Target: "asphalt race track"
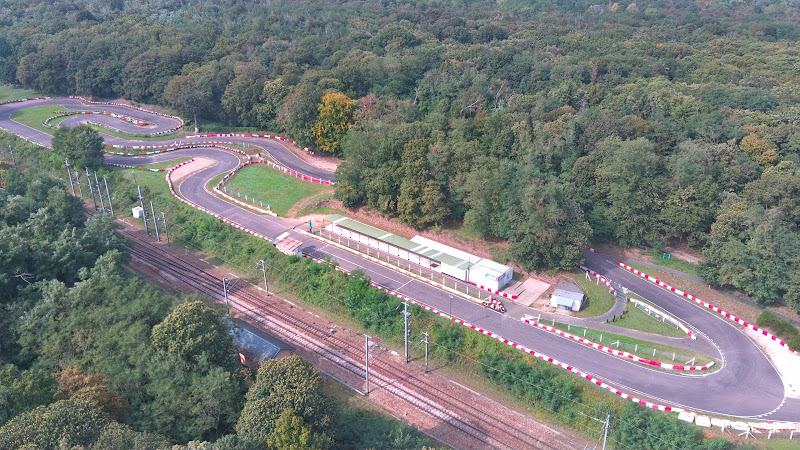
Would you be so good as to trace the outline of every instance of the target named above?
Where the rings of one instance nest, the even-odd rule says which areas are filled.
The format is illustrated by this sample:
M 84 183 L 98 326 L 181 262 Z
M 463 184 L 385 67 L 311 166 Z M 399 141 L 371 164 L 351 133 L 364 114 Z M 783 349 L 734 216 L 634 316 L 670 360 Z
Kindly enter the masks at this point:
M 152 163 L 182 157 L 201 156 L 214 159 L 217 164 L 192 174 L 179 185 L 179 194 L 188 200 L 270 238 L 287 231 L 295 238 L 305 243 L 304 253 L 320 258 L 328 255 L 343 268 L 349 270 L 361 269 L 377 284 L 417 300 L 529 348 L 580 369 L 626 393 L 651 399 L 656 403 L 680 407 L 698 412 L 772 421 L 800 421 L 800 399 L 785 398 L 783 383 L 769 360 L 738 326 L 714 313 L 663 289 L 615 265 L 612 257 L 585 251 L 587 266 L 609 279 L 634 291 L 711 340 L 719 350 L 723 368 L 706 376 L 703 372 L 664 371 L 612 356 L 531 326 L 429 285 L 298 232 L 293 228 L 308 226 L 295 220 L 255 214 L 211 194 L 206 184 L 216 176 L 234 169 L 239 163 L 238 157 L 226 151 L 212 148 L 195 148 L 142 157 L 106 156 L 106 163 L 131 165 Z M 41 105 L 60 105 L 69 109 L 100 110 L 118 113 L 157 124 L 149 132 L 175 127 L 178 122 L 174 119 L 115 105 L 85 105 L 80 100 L 61 98 L 0 105 L 0 128 L 45 146 L 50 146 L 52 136 L 11 120 L 10 116 L 15 111 Z M 335 175 L 309 165 L 281 144 L 265 138 L 224 137 L 180 139 L 180 143 L 199 143 L 221 140 L 258 146 L 288 168 L 316 178 L 332 180 Z M 69 126 L 85 119 L 104 123 L 129 132 L 141 132 L 142 128 L 107 116 L 72 116 L 63 122 Z M 129 146 L 174 144 L 175 140 L 137 142 L 103 134 L 105 142 Z

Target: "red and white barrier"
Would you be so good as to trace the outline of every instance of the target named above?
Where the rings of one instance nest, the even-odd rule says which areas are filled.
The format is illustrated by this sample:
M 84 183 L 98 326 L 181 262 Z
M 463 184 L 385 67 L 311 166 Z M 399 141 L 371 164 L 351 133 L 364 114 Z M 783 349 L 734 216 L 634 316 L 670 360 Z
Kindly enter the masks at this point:
M 596 343 L 586 338 L 574 335 L 554 327 L 537 322 L 539 321 L 522 318 L 521 320 L 526 323 L 561 336 L 584 344 L 597 350 L 645 364 L 671 370 L 694 371 L 706 370 L 716 364 L 712 361 L 702 366 L 690 365 L 692 366 L 670 364 L 643 358 L 624 351 L 620 351 L 604 345 Z
M 56 115 L 46 119 L 41 123 L 45 126 L 52 128 L 50 124 L 51 121 L 61 117 L 66 117 L 76 115 L 105 115 L 129 122 L 130 123 L 140 126 L 144 126 L 148 125 L 148 122 L 141 120 L 106 111 L 55 111 Z M 117 129 L 107 125 L 94 122 L 88 122 L 120 133 L 130 134 L 130 133 Z
M 259 155 L 258 160 L 259 163 L 264 163 L 271 167 L 275 168 L 283 172 L 301 179 L 305 181 L 309 181 L 313 183 L 325 184 L 326 185 L 331 185 L 335 184 L 335 182 L 312 177 L 282 166 L 264 158 Z
M 28 98 L 16 100 L 12 100 L 3 102 L 0 102 L 0 105 L 4 105 L 7 104 L 24 102 L 36 100 L 46 100 L 52 98 L 50 97 L 37 97 L 33 98 Z
M 691 300 L 701 305 L 706 308 L 714 311 L 738 324 L 755 331 L 761 332 L 761 334 L 769 338 L 788 350 L 797 353 L 788 346 L 788 344 L 774 335 L 731 314 L 713 305 L 703 301 L 696 297 L 681 290 L 675 288 L 624 263 L 617 261 L 617 265 L 657 285 L 678 295 Z
M 406 300 L 438 315 L 465 326 L 482 334 L 486 335 L 526 353 L 530 354 L 537 358 L 548 362 L 566 370 L 578 376 L 587 380 L 603 389 L 607 390 L 625 399 L 627 399 L 649 408 L 667 412 L 682 412 L 689 411 L 682 408 L 652 403 L 645 401 L 623 392 L 606 383 L 599 380 L 575 367 L 566 364 L 546 355 L 504 338 L 490 331 L 451 316 L 432 307 L 426 305 L 410 297 L 405 296 L 383 287 L 373 282 L 369 282 L 371 286 L 375 287 L 403 300 Z
M 81 100 L 84 103 L 99 105 L 111 105 L 129 108 L 172 119 L 178 121 L 179 125 L 177 127 L 149 134 L 153 136 L 171 133 L 183 127 L 185 123 L 183 119 L 179 117 L 157 112 L 128 104 L 116 102 L 97 102 L 89 100 L 81 96 L 70 96 L 69 98 Z
M 222 221 L 227 224 L 239 229 L 266 241 L 271 242 L 268 237 L 228 219 L 181 197 L 175 192 L 171 177 L 172 172 L 178 168 L 191 163 L 197 159 L 192 157 L 192 159 L 174 166 L 167 171 L 166 178 L 170 191 L 175 198 L 184 203 L 202 212 L 204 212 Z
M 696 336 L 688 328 L 675 318 L 674 318 L 662 311 L 646 303 L 634 298 L 627 296 L 625 301 L 633 303 L 638 306 L 641 305 L 645 308 L 652 311 L 665 318 L 666 320 L 675 325 L 687 334 L 692 340 L 696 340 Z
M 605 278 L 597 273 L 598 272 L 593 271 L 582 265 L 578 266 L 588 274 L 594 276 L 599 280 L 605 284 L 609 289 L 609 293 L 616 294 L 616 291 L 611 284 L 610 281 Z

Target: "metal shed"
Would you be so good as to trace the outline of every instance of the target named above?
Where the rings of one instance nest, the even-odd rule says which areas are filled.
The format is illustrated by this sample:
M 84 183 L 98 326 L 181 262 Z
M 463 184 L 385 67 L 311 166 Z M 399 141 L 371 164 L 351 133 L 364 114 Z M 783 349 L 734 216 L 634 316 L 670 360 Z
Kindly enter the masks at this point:
M 550 300 L 550 306 L 557 308 L 561 308 L 576 311 L 581 310 L 584 304 L 585 299 L 585 295 L 581 288 L 576 284 L 570 281 L 560 280 L 555 290 L 551 295 Z

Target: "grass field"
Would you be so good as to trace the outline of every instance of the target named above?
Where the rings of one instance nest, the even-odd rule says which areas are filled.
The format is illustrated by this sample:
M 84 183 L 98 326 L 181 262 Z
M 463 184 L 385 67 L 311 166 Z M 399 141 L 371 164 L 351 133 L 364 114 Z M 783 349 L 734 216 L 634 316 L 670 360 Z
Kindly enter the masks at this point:
M 35 92 L 31 90 L 21 89 L 10 86 L 0 85 L 0 103 L 3 103 L 16 100 L 20 100 L 26 98 L 30 98 L 39 96 Z
M 658 265 L 680 271 L 691 275 L 698 276 L 698 265 L 694 263 L 689 262 L 674 258 L 668 259 L 663 259 L 660 253 L 652 256 L 652 263 Z
M 246 167 L 237 173 L 226 185 L 229 191 L 233 190 L 256 200 L 270 205 L 272 211 L 281 216 L 286 217 L 291 207 L 305 198 L 327 192 L 332 193 L 333 187 L 301 181 L 297 178 L 280 172 L 263 164 L 257 164 Z
M 638 351 L 631 351 L 620 347 L 620 350 L 626 350 L 630 353 L 645 358 L 653 359 L 653 349 L 668 354 L 677 354 L 675 363 L 680 364 L 692 358 L 696 358 L 696 364 L 704 364 L 713 359 L 716 365 L 719 361 L 707 355 L 689 350 L 651 342 L 611 333 L 603 332 L 586 328 L 587 333 L 586 337 L 591 339 L 593 342 L 606 345 L 612 348 L 616 347 L 610 344 L 618 341 L 623 345 L 628 345 L 632 347 L 638 344 Z M 584 327 L 564 324 L 556 321 L 555 327 L 577 336 L 582 336 Z M 672 362 L 656 355 L 655 359 L 664 362 Z M 552 325 L 552 322 L 543 319 L 542 323 L 546 325 Z M 602 340 L 590 335 L 602 335 Z
M 15 112 L 11 117 L 14 120 L 37 130 L 52 134 L 54 130 L 43 125 L 43 121 L 55 115 L 54 111 L 63 111 L 67 109 L 62 106 L 58 105 L 42 105 Z M 53 120 L 51 124 L 53 127 L 64 118 Z
M 613 306 L 615 301 L 613 295 L 608 292 L 608 288 L 601 283 L 598 287 L 593 281 L 587 280 L 583 274 L 579 274 L 572 279 L 581 287 L 586 295 L 586 302 L 584 308 L 574 314 L 577 317 L 585 318 L 598 316 L 610 310 Z
M 637 307 L 632 303 L 627 304 L 627 312 L 621 319 L 617 319 L 613 324 L 620 327 L 647 332 L 666 336 L 677 337 L 687 336 L 685 332 L 668 323 L 661 322 L 661 321 L 649 316 L 643 311 Z

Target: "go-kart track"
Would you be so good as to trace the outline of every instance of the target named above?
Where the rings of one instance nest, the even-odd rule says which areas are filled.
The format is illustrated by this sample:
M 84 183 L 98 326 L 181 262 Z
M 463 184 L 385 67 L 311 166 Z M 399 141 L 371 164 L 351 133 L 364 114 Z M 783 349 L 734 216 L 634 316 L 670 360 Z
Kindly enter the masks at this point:
M 452 316 L 483 332 L 548 361 L 553 362 L 613 392 L 652 408 L 739 417 L 747 421 L 800 422 L 800 399 L 785 396 L 784 384 L 769 359 L 744 333 L 742 327 L 712 311 L 662 288 L 616 265 L 611 257 L 587 251 L 585 265 L 601 275 L 642 295 L 658 308 L 685 323 L 693 332 L 710 340 L 719 351 L 720 366 L 718 371 L 666 371 L 610 355 L 499 313 L 312 237 L 300 230 L 308 225 L 289 219 L 256 214 L 213 195 L 207 185 L 211 179 L 234 169 L 241 163 L 238 156 L 209 144 L 209 148 L 193 148 L 143 156 L 106 155 L 105 162 L 110 164 L 142 165 L 184 157 L 201 156 L 215 160 L 216 164 L 191 174 L 177 186 L 176 194 L 211 213 L 270 239 L 288 231 L 291 237 L 304 243 L 302 252 L 314 258 L 328 257 L 346 271 L 361 269 L 379 286 L 439 311 L 451 311 Z M 182 125 L 178 119 L 120 105 L 84 103 L 81 99 L 60 98 L 31 100 L 0 105 L 0 128 L 38 144 L 49 147 L 53 136 L 12 120 L 11 115 L 16 111 L 40 105 L 57 105 L 76 110 L 105 111 L 141 120 L 154 125 L 147 128 L 105 115 L 91 115 L 91 120 L 130 133 L 155 133 Z M 180 144 L 200 144 L 219 141 L 256 145 L 287 168 L 318 179 L 333 180 L 334 174 L 311 166 L 274 139 L 254 137 L 227 136 L 223 138 L 188 137 L 180 139 Z M 173 145 L 176 141 L 166 136 L 163 141 L 135 141 L 104 134 L 105 143 L 123 147 Z M 87 120 L 87 116 L 76 115 L 65 118 L 62 124 L 72 126 Z

